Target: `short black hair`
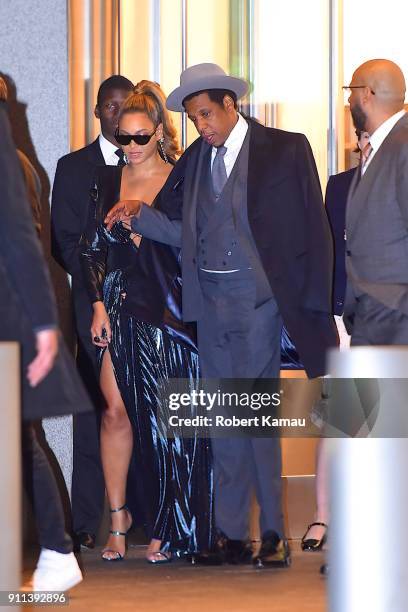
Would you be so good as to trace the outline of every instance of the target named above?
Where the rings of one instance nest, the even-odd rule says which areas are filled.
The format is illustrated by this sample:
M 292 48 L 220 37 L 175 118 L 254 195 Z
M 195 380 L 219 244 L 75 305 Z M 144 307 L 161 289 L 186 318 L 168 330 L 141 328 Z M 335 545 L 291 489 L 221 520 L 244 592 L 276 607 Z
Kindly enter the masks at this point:
M 97 105 L 99 106 L 102 102 L 103 98 L 106 96 L 107 92 L 113 89 L 119 89 L 128 90 L 129 92 L 133 91 L 134 86 L 132 82 L 124 76 L 120 75 L 112 75 L 112 76 L 103 81 L 99 88 L 97 96 Z
M 218 105 L 223 106 L 223 101 L 225 96 L 228 96 L 232 98 L 234 104 L 234 108 L 237 109 L 237 96 L 234 91 L 223 89 L 210 89 L 206 90 L 202 90 L 191 94 L 184 98 L 181 105 L 185 106 L 185 103 L 197 96 L 204 93 L 208 94 L 209 99 L 213 102 L 217 103 Z

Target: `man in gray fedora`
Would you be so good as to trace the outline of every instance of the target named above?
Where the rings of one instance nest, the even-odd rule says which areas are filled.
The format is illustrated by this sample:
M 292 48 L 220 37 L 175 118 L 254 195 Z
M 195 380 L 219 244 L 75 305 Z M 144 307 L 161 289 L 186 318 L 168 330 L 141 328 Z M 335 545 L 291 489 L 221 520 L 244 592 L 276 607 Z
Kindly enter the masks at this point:
M 119 202 L 107 216 L 108 225 L 131 218 L 132 230 L 148 238 L 182 248 L 183 320 L 197 322 L 198 345 L 203 378 L 278 378 L 280 368 L 280 339 L 283 322 L 287 327 L 309 376 L 313 377 L 325 374 L 325 352 L 338 341 L 331 313 L 332 247 L 315 162 L 307 139 L 302 135 L 264 127 L 237 112 L 237 100 L 247 93 L 248 87 L 244 80 L 228 76 L 217 64 L 205 63 L 188 68 L 182 73 L 179 86 L 168 97 L 167 106 L 170 110 L 188 113 L 200 136 L 181 156 L 164 189 L 166 196 L 161 210 L 133 201 Z M 284 535 L 281 505 L 281 461 L 279 440 L 275 438 L 234 437 L 213 440 L 215 487 L 215 520 L 219 535 L 213 553 L 196 559 L 202 562 L 248 562 L 250 555 L 244 541 L 247 535 L 251 490 L 255 490 L 261 510 L 262 547 L 255 561 L 259 565 L 289 564 L 289 551 Z M 132 281 L 130 277 L 124 308 L 132 311 Z

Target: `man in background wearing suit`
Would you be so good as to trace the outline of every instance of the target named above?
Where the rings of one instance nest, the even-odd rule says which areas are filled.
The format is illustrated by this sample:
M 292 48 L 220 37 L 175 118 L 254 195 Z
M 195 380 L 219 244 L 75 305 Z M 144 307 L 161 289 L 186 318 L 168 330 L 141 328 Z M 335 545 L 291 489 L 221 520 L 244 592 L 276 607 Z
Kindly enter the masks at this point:
M 364 161 L 364 157 L 369 141 L 369 134 L 364 131 L 356 130 L 356 135 L 358 139 L 357 147 L 355 151 L 360 151 L 360 162 L 358 166 L 337 174 L 330 176 L 326 190 L 325 205 L 332 233 L 334 245 L 334 269 L 332 303 L 333 303 L 333 310 L 339 334 L 340 342 L 340 348 L 348 347 L 350 343 L 350 339 L 345 329 L 342 317 L 344 309 L 344 305 L 346 286 L 346 272 L 345 263 L 346 241 L 346 206 L 350 188 L 354 175 L 361 172 L 361 165 Z
M 370 136 L 370 147 L 366 150 L 360 173 L 356 173 L 352 182 L 347 203 L 346 222 L 346 256 L 347 286 L 344 317 L 347 330 L 351 335 L 351 345 L 391 345 L 408 344 L 408 268 L 407 264 L 408 242 L 408 117 L 403 109 L 406 87 L 403 73 L 397 65 L 389 60 L 375 59 L 364 63 L 354 73 L 349 88 L 351 92 L 349 99 L 351 113 L 356 128 L 368 132 Z
M 248 87 L 244 80 L 228 76 L 218 65 L 207 63 L 187 68 L 181 75 L 180 86 L 169 95 L 166 106 L 171 110 L 188 113 L 200 136 L 184 153 L 169 178 L 171 193 L 161 212 L 140 202 L 119 203 L 108 217 L 108 224 L 132 214 L 132 229 L 146 237 L 182 247 L 183 319 L 197 322 L 199 356 L 203 378 L 279 378 L 281 325 L 286 326 L 309 376 L 325 374 L 325 350 L 336 343 L 336 333 L 330 311 L 332 260 L 330 232 L 323 205 L 317 171 L 310 146 L 304 135 L 267 128 L 237 113 L 237 99 L 246 94 Z M 289 564 L 289 551 L 284 536 L 281 503 L 281 460 L 279 439 L 236 437 L 213 440 L 215 491 L 215 519 L 219 533 L 214 552 L 195 558 L 200 563 L 244 563 L 251 560 L 250 550 L 245 546 L 251 490 L 255 488 L 261 511 L 262 546 L 255 563 L 265 566 Z M 123 307 L 132 309 L 126 300 Z
M 73 444 L 72 505 L 73 529 L 79 544 L 91 548 L 95 545 L 95 536 L 102 515 L 105 489 L 99 450 L 99 418 L 97 413 L 101 402 L 96 368 L 95 349 L 91 341 L 90 331 L 92 318 L 92 307 L 83 283 L 78 254 L 78 244 L 86 222 L 90 191 L 96 166 L 124 164 L 123 155 L 114 138 L 120 106 L 132 91 L 133 83 L 121 75 L 115 75 L 103 81 L 98 92 L 94 115 L 100 120 L 101 133 L 93 143 L 63 157 L 58 162 L 53 186 L 51 216 L 53 256 L 72 277 L 72 291 L 78 343 L 77 354 L 78 369 L 97 410 L 94 414 L 80 415 L 74 419 Z

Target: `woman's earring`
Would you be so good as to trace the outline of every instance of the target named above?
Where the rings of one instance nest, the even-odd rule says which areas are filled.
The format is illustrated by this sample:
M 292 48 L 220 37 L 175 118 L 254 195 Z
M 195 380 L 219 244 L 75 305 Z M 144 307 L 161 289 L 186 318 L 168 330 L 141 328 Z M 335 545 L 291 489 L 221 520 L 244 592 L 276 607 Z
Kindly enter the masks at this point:
M 124 153 L 123 159 L 126 165 L 128 165 L 129 161 L 126 154 Z
M 168 163 L 168 158 L 163 145 L 164 143 L 164 138 L 163 136 L 159 139 L 158 143 L 160 148 L 160 151 L 165 163 Z

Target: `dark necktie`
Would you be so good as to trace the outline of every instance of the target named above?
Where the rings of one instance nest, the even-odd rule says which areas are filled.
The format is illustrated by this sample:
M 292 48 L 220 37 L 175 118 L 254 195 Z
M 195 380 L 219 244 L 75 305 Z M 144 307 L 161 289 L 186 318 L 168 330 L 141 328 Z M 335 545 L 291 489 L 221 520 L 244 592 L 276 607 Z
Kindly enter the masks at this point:
M 122 167 L 126 165 L 126 162 L 124 158 L 124 153 L 122 149 L 118 148 L 115 152 L 116 155 L 118 156 L 119 160 L 117 164 L 117 166 L 121 166 Z
M 217 148 L 216 155 L 213 162 L 212 171 L 212 181 L 215 195 L 217 200 L 218 200 L 227 181 L 227 174 L 225 166 L 224 157 L 227 150 L 226 146 L 221 146 Z
M 373 150 L 372 146 L 369 141 L 364 147 L 361 152 L 360 167 L 360 177 L 364 174 L 367 162 Z

